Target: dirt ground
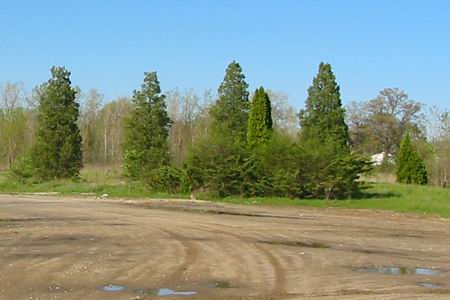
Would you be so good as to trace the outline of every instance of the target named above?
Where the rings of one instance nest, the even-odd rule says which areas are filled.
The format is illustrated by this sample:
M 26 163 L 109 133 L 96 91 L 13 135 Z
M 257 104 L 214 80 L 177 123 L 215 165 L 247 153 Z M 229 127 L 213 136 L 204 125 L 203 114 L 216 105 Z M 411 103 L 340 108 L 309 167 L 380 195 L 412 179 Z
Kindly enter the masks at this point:
M 155 200 L 145 201 L 105 200 L 51 196 L 20 196 L 0 195 L 0 299 L 238 299 L 450 299 L 450 220 L 382 212 L 335 209 L 287 208 L 259 207 L 218 204 L 196 201 Z

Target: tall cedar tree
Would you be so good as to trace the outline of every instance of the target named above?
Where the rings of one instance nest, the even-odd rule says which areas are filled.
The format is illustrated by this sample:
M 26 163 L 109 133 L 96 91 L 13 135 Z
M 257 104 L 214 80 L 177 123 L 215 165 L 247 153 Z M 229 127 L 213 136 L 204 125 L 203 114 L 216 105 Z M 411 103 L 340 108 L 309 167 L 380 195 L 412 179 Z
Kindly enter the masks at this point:
M 318 75 L 314 78 L 312 86 L 308 90 L 308 97 L 306 101 L 306 109 L 300 111 L 301 141 L 306 144 L 323 145 L 325 144 L 339 152 L 344 151 L 344 153 L 349 152 L 348 143 L 349 139 L 348 128 L 345 122 L 345 111 L 342 105 L 340 97 L 340 89 L 337 83 L 330 64 L 320 63 Z
M 247 156 L 246 149 L 246 140 L 249 104 L 248 97 L 248 85 L 245 81 L 245 77 L 240 66 L 237 62 L 233 61 L 228 65 L 224 79 L 218 90 L 218 99 L 209 112 L 211 116 L 211 125 L 207 135 L 204 140 L 198 141 L 194 146 L 187 164 L 187 173 L 193 189 L 200 189 L 207 188 L 209 191 L 214 192 L 221 196 L 234 195 L 241 195 L 245 193 L 244 188 L 245 175 L 248 168 L 245 160 Z
M 247 90 L 248 85 L 245 81 L 245 77 L 239 64 L 235 60 L 228 65 L 224 79 L 218 90 L 219 99 L 218 100 L 211 109 L 210 113 L 213 118 L 212 128 L 215 134 L 220 135 L 226 135 L 245 142 L 247 125 L 248 120 L 249 102 L 248 98 L 249 94 Z
M 271 107 L 271 103 L 268 95 L 265 91 L 263 87 L 256 89 L 250 105 L 250 109 L 247 132 L 247 144 L 251 147 L 267 144 L 271 137 L 272 133 L 272 124 Z
M 168 143 L 167 141 L 171 122 L 166 109 L 165 97 L 161 92 L 159 83 L 156 72 L 145 72 L 144 82 L 141 86 L 141 90 L 135 90 L 132 99 L 132 104 L 129 115 L 125 123 L 125 132 L 126 138 L 124 147 L 125 159 L 125 167 L 128 175 L 135 179 L 142 178 L 148 175 L 151 171 L 170 164 L 170 159 Z
M 306 103 L 306 109 L 300 112 L 300 121 L 301 129 L 300 138 L 301 148 L 305 155 L 305 160 L 300 168 L 299 183 L 304 197 L 327 198 L 341 198 L 350 196 L 359 190 L 360 184 L 357 180 L 361 174 L 370 170 L 371 164 L 366 158 L 350 153 L 348 128 L 344 118 L 345 113 L 340 98 L 339 86 L 338 86 L 330 64 L 320 63 L 319 72 L 308 91 L 308 97 Z
M 70 76 L 70 72 L 62 67 L 51 67 L 52 78 L 42 86 L 42 92 L 39 97 L 37 139 L 32 150 L 32 161 L 38 176 L 44 179 L 59 178 L 74 178 L 78 177 L 82 164 L 81 134 L 77 124 L 79 115 L 79 104 L 75 102 L 76 95 L 76 91 L 71 85 Z
M 411 139 L 409 134 L 406 134 L 401 143 L 396 163 L 396 169 L 397 181 L 402 183 L 425 184 L 428 182 L 427 171 L 423 161 L 420 157 L 419 154 L 412 144 Z

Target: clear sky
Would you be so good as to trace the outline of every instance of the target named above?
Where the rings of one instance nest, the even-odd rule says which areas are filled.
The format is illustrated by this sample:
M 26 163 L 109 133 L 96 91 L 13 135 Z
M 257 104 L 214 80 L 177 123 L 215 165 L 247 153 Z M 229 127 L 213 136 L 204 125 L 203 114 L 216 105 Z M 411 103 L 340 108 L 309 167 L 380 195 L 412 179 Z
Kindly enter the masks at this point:
M 291 103 L 297 107 L 303 106 L 308 88 L 320 62 L 325 61 L 332 64 L 340 86 L 344 103 L 372 99 L 383 87 L 397 87 L 406 91 L 412 99 L 450 109 L 450 0 L 378 0 L 370 1 L 354 0 L 266 1 L 262 0 L 156 1 L 111 0 L 65 1 L 0 0 L 0 82 L 23 81 L 28 89 L 47 80 L 51 65 L 66 66 L 72 73 L 72 81 L 85 91 L 95 87 L 109 98 L 130 95 L 132 90 L 140 86 L 144 71 L 157 70 L 163 90 L 195 88 L 199 93 L 206 89 L 216 89 L 223 78 L 225 68 L 230 61 L 237 60 L 241 65 L 252 90 L 261 85 L 267 88 L 287 92 Z

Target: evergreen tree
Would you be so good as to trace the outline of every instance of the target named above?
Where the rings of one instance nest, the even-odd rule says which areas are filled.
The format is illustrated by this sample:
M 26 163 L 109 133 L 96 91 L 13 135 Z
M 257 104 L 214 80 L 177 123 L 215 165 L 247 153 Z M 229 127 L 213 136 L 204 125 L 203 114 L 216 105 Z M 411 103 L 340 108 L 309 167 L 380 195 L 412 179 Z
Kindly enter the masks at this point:
M 247 90 L 248 85 L 245 81 L 245 77 L 240 66 L 237 62 L 233 61 L 228 65 L 224 79 L 218 90 L 218 94 L 219 98 L 212 108 L 210 112 L 213 119 L 212 128 L 215 133 L 220 135 L 222 134 L 231 136 L 240 141 L 245 141 L 246 132 L 248 117 L 249 103 L 248 98 L 249 94 Z
M 161 92 L 159 83 L 156 72 L 147 72 L 140 90 L 135 90 L 132 99 L 132 105 L 129 116 L 126 121 L 125 132 L 126 137 L 124 147 L 125 151 L 125 167 L 128 175 L 136 179 L 145 177 L 152 171 L 164 166 L 169 165 L 170 161 L 169 149 L 167 141 L 171 122 L 166 109 L 165 97 Z
M 223 81 L 218 90 L 219 98 L 209 111 L 211 116 L 211 125 L 207 135 L 202 139 L 196 141 L 186 164 L 186 170 L 193 189 L 201 189 L 205 188 L 221 196 L 245 194 L 244 181 L 248 172 L 247 161 L 248 155 L 246 145 L 246 140 L 249 104 L 248 97 L 247 84 L 241 68 L 237 62 L 233 61 L 228 67 Z
M 303 143 L 317 145 L 327 144 L 339 152 L 343 150 L 345 152 L 349 152 L 348 143 L 349 139 L 348 128 L 345 122 L 345 111 L 342 105 L 340 97 L 340 89 L 337 83 L 330 64 L 320 63 L 318 75 L 314 78 L 312 86 L 308 90 L 308 97 L 306 101 L 306 109 L 300 111 L 300 118 L 301 132 L 300 136 Z
M 272 134 L 272 127 L 271 104 L 268 95 L 265 91 L 263 87 L 256 90 L 250 105 L 250 109 L 248 125 L 247 132 L 247 142 L 249 146 L 255 146 L 265 144 L 269 141 Z
M 397 181 L 402 183 L 425 184 L 428 182 L 427 171 L 423 161 L 420 157 L 417 151 L 413 146 L 411 140 L 410 135 L 406 134 L 401 143 L 396 163 L 396 169 Z
M 82 164 L 81 135 L 77 124 L 79 115 L 79 104 L 75 102 L 76 95 L 76 91 L 71 85 L 70 76 L 70 72 L 62 67 L 52 67 L 51 72 L 52 76 L 50 80 L 43 85 L 39 96 L 38 119 L 39 127 L 37 133 L 37 139 L 32 151 L 32 161 L 35 167 L 38 176 L 45 179 L 54 178 L 71 178 L 78 177 Z
M 305 156 L 304 162 L 300 169 L 299 180 L 304 197 L 333 198 L 347 197 L 358 191 L 360 184 L 357 180 L 361 174 L 370 170 L 371 164 L 366 158 L 350 153 L 348 128 L 345 122 L 345 111 L 342 106 L 339 89 L 330 64 L 320 63 L 318 75 L 314 78 L 312 86 L 308 90 L 308 96 L 305 109 L 299 113 L 301 129 L 300 136 L 301 150 Z

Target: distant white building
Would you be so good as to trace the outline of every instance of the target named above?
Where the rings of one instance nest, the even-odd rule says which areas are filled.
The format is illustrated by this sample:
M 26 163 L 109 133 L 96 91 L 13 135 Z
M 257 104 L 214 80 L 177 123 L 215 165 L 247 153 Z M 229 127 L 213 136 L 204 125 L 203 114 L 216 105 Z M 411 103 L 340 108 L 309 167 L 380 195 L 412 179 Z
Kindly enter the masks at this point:
M 371 161 L 372 161 L 374 165 L 381 165 L 385 159 L 386 155 L 384 152 L 380 152 L 382 153 L 378 153 L 371 156 Z M 388 154 L 387 156 L 387 160 L 389 164 L 394 164 L 394 158 L 392 154 Z

